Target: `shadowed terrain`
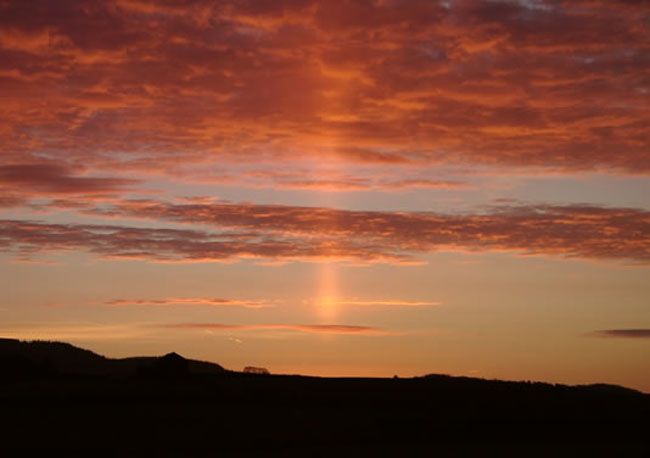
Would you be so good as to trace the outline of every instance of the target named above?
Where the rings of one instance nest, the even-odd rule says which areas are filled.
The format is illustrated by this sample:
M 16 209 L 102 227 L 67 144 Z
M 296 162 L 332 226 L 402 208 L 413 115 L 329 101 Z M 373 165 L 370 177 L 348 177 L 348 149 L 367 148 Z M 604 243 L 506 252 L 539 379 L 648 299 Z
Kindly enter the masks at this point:
M 6 372 L 7 379 L 23 379 L 29 376 L 102 376 L 123 378 L 127 377 L 169 374 L 181 375 L 214 374 L 222 373 L 226 370 L 217 364 L 213 363 L 185 359 L 174 353 L 169 354 L 162 357 L 135 357 L 119 359 L 111 359 L 66 343 L 43 341 L 22 342 L 14 339 L 0 339 L 0 360 Z
M 650 449 L 647 428 L 650 418 L 650 395 L 618 386 L 604 385 L 567 386 L 542 383 L 500 381 L 442 375 L 395 379 L 369 378 L 326 378 L 285 375 L 262 375 L 229 371 L 216 364 L 188 360 L 174 353 L 159 357 L 110 359 L 65 343 L 51 342 L 22 342 L 5 338 L 0 341 L 0 402 L 2 413 L 0 456 L 35 451 L 118 456 L 265 455 L 297 456 L 435 454 L 446 456 L 468 453 L 545 456 L 551 453 L 588 453 L 593 455 L 646 456 Z

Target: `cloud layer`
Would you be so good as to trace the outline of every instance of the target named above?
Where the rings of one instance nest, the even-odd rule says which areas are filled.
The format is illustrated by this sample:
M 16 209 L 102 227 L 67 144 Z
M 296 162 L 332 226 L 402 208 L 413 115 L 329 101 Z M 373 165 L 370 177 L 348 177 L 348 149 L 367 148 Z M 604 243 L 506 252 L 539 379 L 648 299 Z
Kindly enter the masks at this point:
M 105 206 L 90 211 L 95 215 L 151 219 L 198 225 L 206 230 L 187 229 L 138 228 L 116 225 L 59 224 L 16 220 L 0 220 L 0 249 L 24 258 L 48 251 L 85 250 L 105 257 L 134 258 L 157 261 L 224 261 L 249 258 L 284 261 L 299 260 L 346 260 L 360 262 L 411 263 L 423 254 L 442 250 L 483 252 L 504 251 L 533 255 L 537 254 L 589 259 L 628 260 L 644 264 L 650 262 L 650 213 L 644 210 L 587 206 L 523 206 L 497 207 L 486 213 L 454 215 L 431 213 L 354 211 L 317 207 L 214 203 L 180 204 L 141 200 L 123 202 L 109 208 Z
M 0 166 L 40 162 L 42 158 L 105 171 L 127 167 L 171 173 L 185 164 L 208 164 L 251 160 L 286 164 L 305 159 L 388 165 L 445 163 L 490 165 L 500 167 L 549 167 L 562 170 L 602 169 L 647 174 L 650 170 L 649 128 L 650 106 L 649 10 L 643 2 L 591 0 L 503 1 L 493 2 L 405 0 L 355 2 L 349 1 L 286 0 L 255 2 L 198 0 L 194 2 L 163 2 L 148 0 L 73 0 L 64 2 L 7 0 L 0 3 L 0 78 L 3 104 L 0 108 Z M 63 176 L 49 188 L 67 192 L 86 186 L 109 189 L 121 183 Z
M 484 251 L 505 250 L 533 254 L 548 254 L 572 257 L 610 259 L 628 259 L 646 262 L 650 259 L 650 213 L 644 210 L 577 205 L 567 206 L 540 205 L 536 206 L 500 206 L 487 213 L 450 215 L 433 213 L 352 211 L 320 207 L 215 203 L 175 204 L 147 201 L 122 202 L 111 209 L 104 209 L 95 213 L 110 216 L 127 216 L 231 228 L 293 238 L 332 249 L 357 247 L 357 255 L 363 253 L 384 257 L 399 259 L 410 253 L 434 251 L 442 249 Z

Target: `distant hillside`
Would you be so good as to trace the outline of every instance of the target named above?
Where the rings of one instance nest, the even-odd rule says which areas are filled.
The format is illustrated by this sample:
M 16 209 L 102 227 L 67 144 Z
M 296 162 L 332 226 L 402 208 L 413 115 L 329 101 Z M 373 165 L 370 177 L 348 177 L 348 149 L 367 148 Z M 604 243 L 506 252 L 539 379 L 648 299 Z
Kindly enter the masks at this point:
M 159 357 L 133 357 L 121 359 L 106 358 L 91 351 L 79 348 L 67 343 L 46 341 L 21 341 L 14 339 L 0 338 L 0 366 L 7 378 L 16 378 L 52 376 L 58 375 L 75 376 L 100 376 L 121 377 L 167 375 L 175 375 L 218 374 L 226 372 L 223 367 L 215 363 L 192 360 L 188 360 L 174 353 Z
M 494 390 L 508 391 L 514 393 L 518 391 L 532 391 L 555 390 L 560 389 L 571 390 L 575 392 L 588 392 L 602 394 L 630 396 L 642 395 L 640 396 L 650 397 L 649 395 L 633 389 L 616 385 L 599 383 L 584 385 L 578 385 L 572 386 L 542 382 L 530 381 L 515 381 L 493 380 L 462 376 L 453 376 L 445 374 L 428 374 L 419 378 L 427 380 L 434 381 L 440 386 L 453 386 L 464 390 L 473 391 L 482 387 Z
M 410 378 L 334 378 L 257 374 L 227 371 L 217 364 L 188 360 L 173 352 L 161 357 L 110 359 L 68 344 L 53 342 L 23 342 L 0 339 L 0 457 L 9 456 L 279 456 L 575 456 L 650 456 L 648 425 L 650 418 L 650 395 L 612 385 L 571 386 L 533 382 L 511 382 L 434 374 Z

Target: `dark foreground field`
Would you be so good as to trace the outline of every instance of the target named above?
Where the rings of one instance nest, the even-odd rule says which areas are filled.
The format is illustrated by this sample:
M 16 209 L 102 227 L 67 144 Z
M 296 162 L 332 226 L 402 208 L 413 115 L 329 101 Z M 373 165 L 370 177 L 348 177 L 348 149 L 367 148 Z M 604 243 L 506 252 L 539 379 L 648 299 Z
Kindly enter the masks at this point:
M 341 379 L 270 375 L 249 375 L 228 371 L 217 365 L 187 361 L 177 356 L 112 360 L 64 344 L 0 342 L 2 377 L 0 384 L 0 456 L 52 455 L 107 456 L 418 456 L 650 456 L 650 396 L 620 387 L 599 385 L 573 387 L 536 383 L 492 381 L 441 376 L 401 379 Z

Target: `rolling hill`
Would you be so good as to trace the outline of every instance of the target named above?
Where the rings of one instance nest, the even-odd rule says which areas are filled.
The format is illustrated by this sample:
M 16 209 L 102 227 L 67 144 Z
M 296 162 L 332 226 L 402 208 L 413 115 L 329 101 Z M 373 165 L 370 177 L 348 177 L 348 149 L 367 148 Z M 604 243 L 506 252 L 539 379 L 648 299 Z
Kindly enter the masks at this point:
M 496 456 L 649 456 L 650 395 L 630 389 L 604 384 L 573 386 L 533 382 L 511 382 L 435 374 L 410 378 L 329 378 L 283 375 L 261 375 L 229 371 L 217 364 L 188 360 L 172 352 L 164 356 L 112 359 L 60 342 L 24 342 L 0 339 L 0 404 L 2 411 L 0 426 L 0 456 L 51 453 L 73 455 L 148 456 L 399 456 L 428 455 L 451 456 L 481 455 Z

